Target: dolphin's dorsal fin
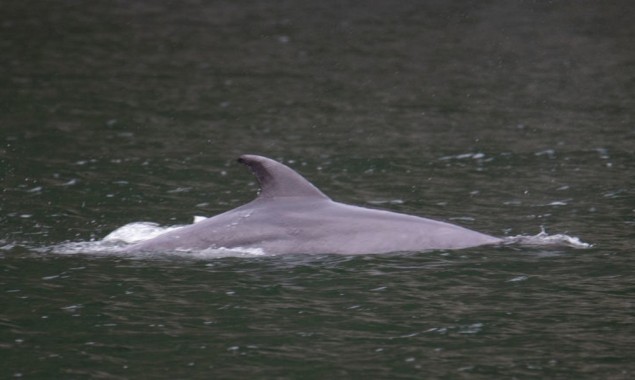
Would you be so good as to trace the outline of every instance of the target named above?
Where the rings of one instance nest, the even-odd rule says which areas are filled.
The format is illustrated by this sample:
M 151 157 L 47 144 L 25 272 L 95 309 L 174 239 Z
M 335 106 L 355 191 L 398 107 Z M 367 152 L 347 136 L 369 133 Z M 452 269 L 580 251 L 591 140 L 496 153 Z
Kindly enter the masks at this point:
M 257 178 L 261 189 L 258 199 L 267 198 L 290 197 L 306 197 L 311 198 L 330 199 L 316 187 L 292 169 L 278 162 L 265 157 L 254 155 L 242 155 L 237 161 L 248 166 Z

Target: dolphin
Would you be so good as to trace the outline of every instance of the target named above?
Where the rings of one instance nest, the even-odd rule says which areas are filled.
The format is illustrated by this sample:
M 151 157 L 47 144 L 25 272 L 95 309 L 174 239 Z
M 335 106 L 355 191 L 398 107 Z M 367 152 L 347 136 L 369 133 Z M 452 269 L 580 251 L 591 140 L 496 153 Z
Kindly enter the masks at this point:
M 242 155 L 237 161 L 249 167 L 259 182 L 260 191 L 256 199 L 244 205 L 188 226 L 166 232 L 156 237 L 131 245 L 124 249 L 128 252 L 145 251 L 173 251 L 215 249 L 258 249 L 270 254 L 312 254 L 317 253 L 354 254 L 386 253 L 401 251 L 421 251 L 445 249 L 458 249 L 500 243 L 501 239 L 448 223 L 410 215 L 344 204 L 332 200 L 299 174 L 284 164 L 265 157 L 254 155 Z

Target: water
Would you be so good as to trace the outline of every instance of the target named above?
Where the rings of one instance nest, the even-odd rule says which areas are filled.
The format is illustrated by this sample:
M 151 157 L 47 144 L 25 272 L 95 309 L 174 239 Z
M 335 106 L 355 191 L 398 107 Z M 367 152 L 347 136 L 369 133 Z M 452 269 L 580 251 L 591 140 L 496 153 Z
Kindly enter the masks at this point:
M 0 6 L 0 177 L 2 181 L 0 208 L 0 377 L 5 378 L 383 378 L 633 378 L 635 369 L 634 272 L 633 252 L 635 167 L 633 4 L 582 2 L 575 6 L 542 2 L 307 2 L 94 2 L 90 7 L 70 1 L 34 2 L 3 2 Z M 194 254 L 123 255 L 104 248 L 103 237 L 133 222 L 153 222 L 159 230 L 239 206 L 256 196 L 254 177 L 233 160 L 242 153 L 262 154 L 289 163 L 335 200 L 445 220 L 487 233 L 523 241 L 501 247 L 347 257 L 327 254 L 314 256 L 219 252 Z M 591 245 L 566 244 L 570 237 Z

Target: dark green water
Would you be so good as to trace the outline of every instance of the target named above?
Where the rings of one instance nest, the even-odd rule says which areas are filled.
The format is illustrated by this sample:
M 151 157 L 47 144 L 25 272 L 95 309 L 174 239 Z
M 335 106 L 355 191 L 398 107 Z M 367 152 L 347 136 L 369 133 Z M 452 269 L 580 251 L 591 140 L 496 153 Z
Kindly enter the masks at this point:
M 265 2 L 6 1 L 0 9 L 0 378 L 74 379 L 201 378 L 304 378 L 629 379 L 635 377 L 635 230 L 635 9 L 631 2 L 428 1 L 330 2 L 287 1 Z M 285 161 L 338 201 L 442 219 L 497 236 L 536 235 L 543 227 L 551 237 L 564 234 L 594 245 L 589 250 L 554 244 L 347 257 L 332 255 L 301 256 L 125 255 L 81 249 L 131 221 L 152 221 L 164 226 L 191 222 L 194 215 L 213 215 L 247 202 L 257 192 L 253 177 L 233 160 L 242 153 L 260 154 Z M 77 241 L 80 249 L 54 248 Z

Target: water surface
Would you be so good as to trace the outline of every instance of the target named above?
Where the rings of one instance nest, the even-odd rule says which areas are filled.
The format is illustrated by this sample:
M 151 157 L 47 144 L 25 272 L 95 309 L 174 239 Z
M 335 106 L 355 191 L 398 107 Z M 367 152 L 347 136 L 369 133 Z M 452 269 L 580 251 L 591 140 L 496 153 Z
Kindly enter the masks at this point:
M 544 2 L 466 1 L 338 2 L 98 2 L 87 4 L 61 0 L 0 4 L 0 178 L 3 186 L 0 195 L 0 373 L 6 378 L 360 378 L 633 378 L 635 356 L 633 230 L 635 223 L 635 167 L 633 7 L 629 2 L 560 4 Z M 458 251 L 417 252 L 347 257 L 326 254 L 313 256 L 120 255 L 83 249 L 130 222 L 149 221 L 164 227 L 191 222 L 193 217 L 214 215 L 252 200 L 257 190 L 255 179 L 234 160 L 245 152 L 279 159 L 303 174 L 335 200 L 445 220 L 497 236 L 567 235 L 593 245 L 588 250 L 557 245 L 487 247 Z M 59 250 L 74 242 L 80 249 Z

